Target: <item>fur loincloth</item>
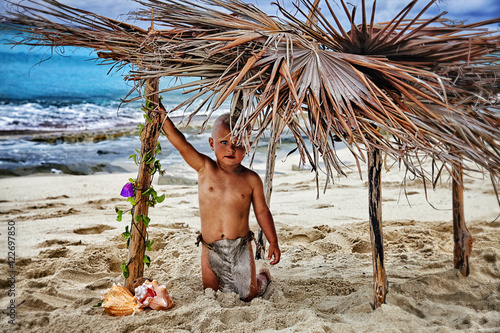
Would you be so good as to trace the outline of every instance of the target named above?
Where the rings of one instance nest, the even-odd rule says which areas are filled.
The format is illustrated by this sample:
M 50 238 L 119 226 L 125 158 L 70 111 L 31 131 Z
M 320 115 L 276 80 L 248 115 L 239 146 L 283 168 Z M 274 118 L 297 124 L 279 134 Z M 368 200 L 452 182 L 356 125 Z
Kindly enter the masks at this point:
M 209 249 L 209 263 L 212 270 L 218 278 L 222 292 L 235 292 L 243 299 L 247 298 L 250 294 L 251 276 L 252 272 L 250 263 L 251 261 L 249 247 L 248 243 L 253 239 L 253 233 L 251 232 L 247 237 L 239 238 L 234 240 L 224 239 L 208 244 L 203 241 L 200 233 L 197 244 L 200 242 Z

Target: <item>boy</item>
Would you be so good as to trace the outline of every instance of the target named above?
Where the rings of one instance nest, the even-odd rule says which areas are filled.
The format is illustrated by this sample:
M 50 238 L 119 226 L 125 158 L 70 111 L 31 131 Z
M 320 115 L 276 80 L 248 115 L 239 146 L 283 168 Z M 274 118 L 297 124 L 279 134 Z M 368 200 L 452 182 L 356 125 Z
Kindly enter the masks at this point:
M 251 241 L 253 237 L 249 228 L 249 220 L 250 206 L 253 205 L 255 216 L 269 243 L 268 258 L 272 266 L 280 261 L 280 251 L 273 219 L 265 200 L 263 185 L 259 175 L 240 164 L 247 153 L 245 147 L 238 142 L 234 142 L 230 132 L 230 114 L 224 114 L 215 121 L 209 141 L 210 147 L 215 153 L 216 160 L 198 152 L 187 140 L 166 115 L 164 108 L 160 104 L 162 127 L 168 139 L 179 152 L 187 163 L 198 172 L 199 205 L 201 224 L 201 239 L 202 245 L 201 263 L 203 287 L 215 290 L 232 291 L 238 293 L 243 300 L 248 301 L 264 293 L 271 279 L 269 270 L 263 268 L 257 276 Z

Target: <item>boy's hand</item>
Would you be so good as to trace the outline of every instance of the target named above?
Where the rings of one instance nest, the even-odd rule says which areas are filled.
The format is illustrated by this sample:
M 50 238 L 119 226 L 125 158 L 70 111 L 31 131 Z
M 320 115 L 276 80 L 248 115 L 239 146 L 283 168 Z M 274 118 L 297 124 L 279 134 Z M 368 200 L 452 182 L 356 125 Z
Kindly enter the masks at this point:
M 271 260 L 274 256 L 274 260 L 269 263 L 272 265 L 273 265 L 277 264 L 280 260 L 280 251 L 279 247 L 277 243 L 270 243 L 269 247 L 268 256 L 268 260 Z
M 162 123 L 167 114 L 165 109 L 160 99 L 158 107 L 158 111 L 160 114 L 160 120 Z

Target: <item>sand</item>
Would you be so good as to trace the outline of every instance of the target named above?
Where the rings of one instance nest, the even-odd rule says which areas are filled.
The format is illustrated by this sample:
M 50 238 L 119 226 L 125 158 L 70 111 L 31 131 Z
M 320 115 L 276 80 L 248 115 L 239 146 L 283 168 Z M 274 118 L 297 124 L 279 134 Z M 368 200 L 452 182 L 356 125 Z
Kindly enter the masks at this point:
M 500 332 L 500 208 L 488 179 L 466 177 L 465 206 L 466 223 L 474 239 L 470 277 L 464 278 L 453 267 L 453 238 L 450 181 L 445 176 L 435 191 L 429 189 L 427 200 L 421 180 L 410 180 L 402 187 L 404 173 L 395 168 L 383 173 L 383 228 L 389 291 L 386 304 L 373 311 L 373 276 L 369 230 L 366 173 L 361 180 L 355 167 L 346 177 L 338 177 L 317 200 L 314 176 L 309 170 L 295 171 L 296 160 L 291 158 L 278 161 L 271 207 L 279 237 L 283 258 L 277 266 L 270 266 L 266 260 L 257 261 L 257 267 L 269 267 L 273 280 L 263 297 L 245 304 L 233 293 L 226 294 L 202 289 L 199 258 L 201 249 L 195 246 L 196 233 L 200 226 L 197 205 L 197 186 L 191 184 L 155 185 L 155 190 L 168 196 L 164 202 L 151 210 L 150 238 L 156 240 L 150 255 L 152 262 L 144 276 L 154 278 L 166 286 L 176 306 L 169 311 L 146 311 L 133 316 L 116 318 L 105 315 L 102 308 L 92 307 L 100 301 L 101 293 L 115 283 L 124 283 L 120 265 L 128 253 L 121 235 L 129 221 L 126 214 L 123 222 L 117 222 L 114 207 L 127 208 L 127 202 L 118 195 L 122 186 L 133 173 L 99 174 L 88 176 L 48 175 L 0 179 L 1 309 L 0 331 L 45 332 L 377 332 Z M 11 284 L 7 255 L 8 225 L 15 225 L 15 283 Z M 196 176 L 183 165 L 168 171 L 194 180 Z M 9 324 L 8 307 L 12 299 L 15 303 L 15 325 Z M 9 297 L 8 290 L 15 288 L 15 297 Z M 252 230 L 257 231 L 256 223 L 252 216 Z M 263 165 L 255 165 L 256 170 L 262 173 Z

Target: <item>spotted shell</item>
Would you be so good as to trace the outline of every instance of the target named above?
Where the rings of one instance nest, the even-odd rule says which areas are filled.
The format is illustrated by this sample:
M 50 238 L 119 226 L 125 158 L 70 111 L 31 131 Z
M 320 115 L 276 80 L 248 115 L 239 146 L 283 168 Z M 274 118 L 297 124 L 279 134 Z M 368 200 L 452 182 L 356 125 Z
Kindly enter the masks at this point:
M 113 286 L 104 292 L 102 298 L 102 306 L 104 309 L 106 314 L 112 316 L 123 316 L 132 315 L 139 311 L 143 311 L 136 297 L 134 297 L 130 291 L 126 288 L 118 284 L 113 284 Z
M 146 281 L 140 286 L 135 289 L 135 294 L 140 304 L 141 308 L 149 307 L 155 310 L 166 310 L 171 308 L 175 305 L 169 296 L 168 292 L 164 286 L 157 284 L 159 283 L 155 280 L 151 282 Z

